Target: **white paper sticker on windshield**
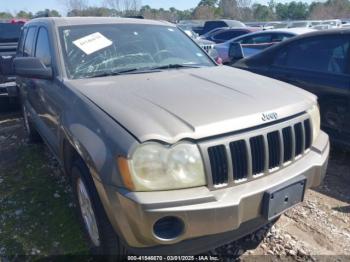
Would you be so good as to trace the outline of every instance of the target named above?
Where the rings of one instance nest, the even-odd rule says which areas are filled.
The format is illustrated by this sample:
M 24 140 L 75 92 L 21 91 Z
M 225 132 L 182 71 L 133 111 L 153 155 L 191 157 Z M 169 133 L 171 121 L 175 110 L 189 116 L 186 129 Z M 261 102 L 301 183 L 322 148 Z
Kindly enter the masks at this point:
M 94 33 L 79 39 L 73 42 L 73 43 L 85 53 L 89 55 L 95 52 L 111 45 L 112 45 L 113 42 L 98 32 Z

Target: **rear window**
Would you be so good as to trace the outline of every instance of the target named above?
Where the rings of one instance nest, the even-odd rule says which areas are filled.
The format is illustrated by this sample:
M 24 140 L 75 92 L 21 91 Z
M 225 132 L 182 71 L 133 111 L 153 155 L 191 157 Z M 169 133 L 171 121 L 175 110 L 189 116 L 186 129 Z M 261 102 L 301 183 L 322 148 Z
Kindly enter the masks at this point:
M 6 43 L 13 42 L 18 42 L 21 31 L 21 29 L 23 25 L 21 24 L 20 24 L 1 23 L 0 24 L 0 42 L 8 42 Z

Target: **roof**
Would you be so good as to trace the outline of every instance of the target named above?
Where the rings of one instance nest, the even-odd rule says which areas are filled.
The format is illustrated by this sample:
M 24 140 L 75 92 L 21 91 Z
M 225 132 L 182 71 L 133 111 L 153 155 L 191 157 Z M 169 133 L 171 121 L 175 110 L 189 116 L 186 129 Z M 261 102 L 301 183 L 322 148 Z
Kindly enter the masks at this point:
M 350 29 L 348 28 L 339 28 L 335 29 L 319 30 L 317 30 L 312 32 L 307 35 L 310 36 L 315 36 L 320 35 L 318 36 L 327 35 L 337 35 L 346 34 L 350 34 Z
M 244 63 L 244 61 L 256 60 L 260 59 L 260 56 L 269 56 L 271 52 L 274 52 L 274 50 L 281 48 L 279 47 L 283 48 L 293 42 L 298 41 L 301 39 L 318 36 L 330 36 L 349 35 L 350 33 L 350 29 L 348 28 L 340 28 L 338 29 L 317 30 L 306 34 L 302 34 L 297 36 L 281 42 L 268 48 L 264 50 L 260 53 L 253 56 L 242 59 L 241 62 Z
M 266 30 L 266 32 L 279 32 L 288 33 L 292 33 L 297 35 L 307 33 L 314 32 L 317 30 L 310 28 L 278 28 L 280 29 L 276 29 Z
M 238 25 L 242 25 L 240 26 L 245 27 L 245 24 L 240 21 L 236 20 L 224 19 L 219 19 L 215 20 L 207 20 L 206 23 L 224 22 L 230 27 L 236 27 Z
M 314 32 L 316 31 L 315 29 L 305 28 L 282 28 L 280 29 L 271 29 L 262 31 L 258 31 L 243 35 L 237 37 L 228 41 L 229 42 L 234 42 L 246 37 L 249 36 L 259 35 L 264 34 L 268 34 L 272 32 L 287 33 L 298 35 Z
M 227 27 L 219 28 L 218 27 L 217 32 L 213 33 L 215 34 L 218 33 L 222 31 L 243 31 L 241 30 L 249 32 L 261 31 L 261 29 L 256 27 L 250 27 L 246 26 L 248 27 Z M 213 31 L 212 29 L 211 31 Z
M 348 28 L 338 28 L 340 29 L 335 29 L 319 30 L 307 29 L 310 31 L 304 33 L 300 33 L 300 34 L 294 37 L 287 40 L 283 41 L 280 43 L 269 48 L 267 49 L 272 50 L 276 47 L 276 46 L 288 44 L 290 42 L 307 37 L 318 36 L 340 35 L 343 34 L 350 34 L 350 29 Z M 290 33 L 290 29 L 298 29 L 296 28 L 290 28 L 288 29 L 284 29 L 278 30 L 280 29 L 267 30 L 263 32 L 278 31 L 289 31 Z M 297 28 L 300 29 L 302 28 Z
M 108 24 L 137 24 L 154 25 L 175 26 L 174 24 L 164 21 L 159 21 L 143 19 L 128 18 L 112 17 L 50 17 L 46 18 L 37 18 L 32 20 L 28 22 L 28 24 L 37 22 L 48 23 L 53 24 L 59 27 L 62 26 L 81 25 L 85 25 Z

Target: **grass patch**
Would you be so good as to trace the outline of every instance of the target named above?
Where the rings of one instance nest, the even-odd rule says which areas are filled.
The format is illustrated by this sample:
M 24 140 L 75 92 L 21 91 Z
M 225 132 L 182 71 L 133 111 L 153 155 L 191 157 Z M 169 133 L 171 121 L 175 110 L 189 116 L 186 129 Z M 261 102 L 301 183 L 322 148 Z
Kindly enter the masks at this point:
M 71 189 L 64 176 L 56 169 L 49 166 L 50 158 L 45 154 L 46 150 L 42 145 L 24 145 L 17 150 L 18 157 L 12 168 L 8 168 L 4 170 L 0 170 L 0 255 L 40 255 L 44 256 L 61 255 L 84 255 L 88 254 L 88 249 L 85 243 L 79 223 L 75 216 L 75 206 L 73 205 Z

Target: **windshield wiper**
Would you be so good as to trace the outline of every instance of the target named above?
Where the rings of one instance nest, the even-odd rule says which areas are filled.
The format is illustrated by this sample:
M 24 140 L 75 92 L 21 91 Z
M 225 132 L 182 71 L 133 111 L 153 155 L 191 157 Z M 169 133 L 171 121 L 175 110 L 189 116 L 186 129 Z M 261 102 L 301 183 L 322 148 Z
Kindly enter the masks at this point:
M 106 71 L 96 74 L 88 76 L 86 77 L 89 78 L 95 78 L 102 77 L 119 75 L 131 73 L 143 73 L 156 72 L 163 69 L 168 69 L 187 68 L 200 68 L 201 66 L 194 65 L 178 64 L 168 64 L 170 65 L 159 66 L 148 68 L 133 68 L 124 70 Z
M 112 76 L 125 74 L 135 72 L 144 72 L 149 70 L 145 70 L 136 68 L 132 68 L 130 69 L 123 70 L 109 71 L 105 71 L 98 74 L 96 74 L 86 77 L 89 78 L 95 78 L 99 77 Z
M 202 66 L 187 64 L 168 64 L 168 65 L 153 67 L 149 69 L 153 70 L 170 69 L 187 68 L 199 68 Z

